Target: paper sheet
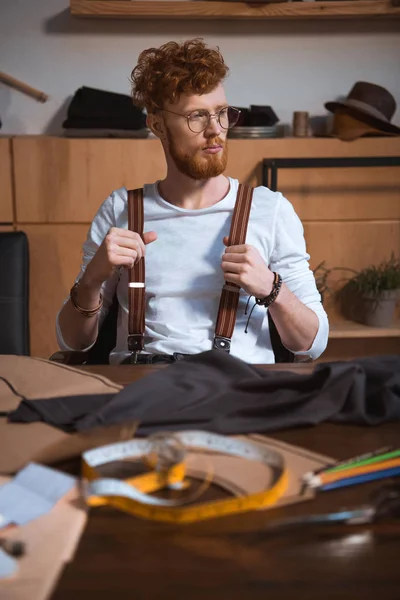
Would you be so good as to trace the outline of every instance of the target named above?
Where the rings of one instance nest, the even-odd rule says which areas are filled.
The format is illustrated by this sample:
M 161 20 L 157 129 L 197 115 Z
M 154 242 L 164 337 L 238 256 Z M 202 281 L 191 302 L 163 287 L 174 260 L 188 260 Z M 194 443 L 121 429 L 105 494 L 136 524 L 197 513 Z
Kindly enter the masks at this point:
M 23 525 L 32 520 L 48 513 L 60 498 L 66 494 L 75 484 L 75 478 L 50 468 L 34 463 L 30 463 L 18 473 L 12 481 L 0 486 L 0 512 L 3 522 L 3 526 L 8 523 L 13 523 L 17 525 Z
M 3 550 L 0 547 L 0 580 L 8 577 L 12 576 L 17 569 L 17 562 Z M 0 592 L 1 594 L 1 589 Z

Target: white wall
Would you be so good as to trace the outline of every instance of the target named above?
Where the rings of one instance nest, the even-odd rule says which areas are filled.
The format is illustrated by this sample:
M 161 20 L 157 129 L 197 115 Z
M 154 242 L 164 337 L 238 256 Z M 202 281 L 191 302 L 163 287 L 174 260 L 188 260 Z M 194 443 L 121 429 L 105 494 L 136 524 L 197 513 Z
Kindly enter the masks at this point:
M 229 100 L 233 105 L 270 104 L 283 122 L 291 122 L 293 110 L 307 110 L 312 115 L 325 114 L 324 102 L 347 94 L 355 80 L 366 80 L 382 85 L 390 90 L 400 104 L 400 20 L 355 23 L 351 21 L 322 22 L 214 21 L 137 21 L 85 20 L 70 17 L 67 0 L 0 0 L 0 70 L 5 72 L 49 94 L 50 100 L 43 105 L 0 83 L 0 118 L 3 124 L 0 134 L 18 134 L 61 133 L 61 122 L 65 117 L 67 103 L 75 91 L 83 85 L 129 94 L 129 76 L 141 50 L 173 39 L 180 40 L 201 36 L 210 44 L 219 45 L 232 71 L 226 85 Z M 400 125 L 400 105 L 394 118 L 393 123 Z

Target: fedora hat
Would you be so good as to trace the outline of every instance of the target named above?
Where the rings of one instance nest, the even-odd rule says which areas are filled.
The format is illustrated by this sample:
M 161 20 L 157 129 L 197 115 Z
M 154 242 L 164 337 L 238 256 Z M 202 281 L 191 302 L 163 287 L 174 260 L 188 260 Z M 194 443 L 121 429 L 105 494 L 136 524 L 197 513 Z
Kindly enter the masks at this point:
M 345 100 L 341 101 L 333 101 L 325 103 L 325 107 L 332 113 L 345 113 L 377 130 L 389 134 L 400 135 L 400 127 L 395 126 L 390 122 L 396 110 L 396 101 L 390 92 L 384 88 L 375 84 L 367 82 L 360 81 L 355 83 Z

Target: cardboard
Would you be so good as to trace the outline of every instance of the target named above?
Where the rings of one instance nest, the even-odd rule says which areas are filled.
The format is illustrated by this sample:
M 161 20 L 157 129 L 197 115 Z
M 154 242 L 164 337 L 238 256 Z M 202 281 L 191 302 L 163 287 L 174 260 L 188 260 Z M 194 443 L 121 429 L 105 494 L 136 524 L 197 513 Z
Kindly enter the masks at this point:
M 84 434 L 70 434 L 44 423 L 8 423 L 6 416 L 0 418 L 0 474 L 13 474 L 32 461 L 46 464 L 50 464 L 77 456 L 86 449 L 108 443 L 129 439 L 135 429 L 135 424 L 100 428 Z M 91 394 L 117 393 L 123 388 L 103 376 L 79 370 L 69 366 L 37 358 L 3 355 L 0 359 L 0 413 L 16 409 L 22 399 L 43 399 L 52 397 Z
M 49 513 L 30 522 L 20 527 L 14 527 L 1 531 L 1 536 L 8 539 L 21 540 L 26 544 L 26 554 L 17 560 L 17 571 L 12 577 L 0 581 L 0 596 L 2 600 L 48 600 L 65 565 L 72 560 L 79 540 L 87 520 L 87 509 L 81 497 L 77 486 L 76 486 L 60 500 Z M 10 479 L 0 475 L 0 484 L 6 483 Z

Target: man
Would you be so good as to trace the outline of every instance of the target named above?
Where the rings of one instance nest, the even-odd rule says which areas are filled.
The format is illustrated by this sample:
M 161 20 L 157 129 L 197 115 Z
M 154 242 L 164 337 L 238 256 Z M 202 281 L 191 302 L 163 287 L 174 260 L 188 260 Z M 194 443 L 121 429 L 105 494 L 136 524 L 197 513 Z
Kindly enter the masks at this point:
M 274 290 L 276 297 L 268 307 L 284 345 L 295 354 L 317 358 L 325 349 L 328 336 L 328 323 L 308 260 L 301 223 L 289 201 L 264 187 L 257 187 L 254 192 L 245 244 L 227 247 L 228 238 L 239 182 L 223 175 L 227 162 L 227 130 L 237 122 L 239 111 L 228 104 L 222 83 L 229 71 L 218 49 L 209 49 L 200 38 L 180 44 L 173 42 L 142 52 L 132 74 L 133 98 L 135 105 L 147 108 L 147 125 L 160 140 L 165 153 L 168 172 L 164 180 L 144 186 L 144 206 L 145 226 L 143 240 L 138 234 L 128 230 L 127 213 L 127 190 L 123 188 L 113 192 L 101 206 L 92 223 L 83 250 L 83 265 L 72 291 L 57 318 L 57 336 L 61 349 L 87 350 L 94 344 L 102 321 L 116 292 L 119 303 L 117 342 L 109 361 L 118 364 L 129 357 L 127 344 L 128 324 L 128 270 L 144 255 L 146 262 L 146 320 L 144 353 L 172 355 L 176 353 L 192 354 L 211 349 L 222 287 L 225 282 L 241 286 L 236 323 L 231 345 L 231 354 L 251 363 L 274 363 L 274 358 L 268 326 L 267 307 L 257 304 L 247 324 L 246 304 L 249 298 L 264 299 Z M 276 285 L 278 275 L 284 280 L 278 291 Z

